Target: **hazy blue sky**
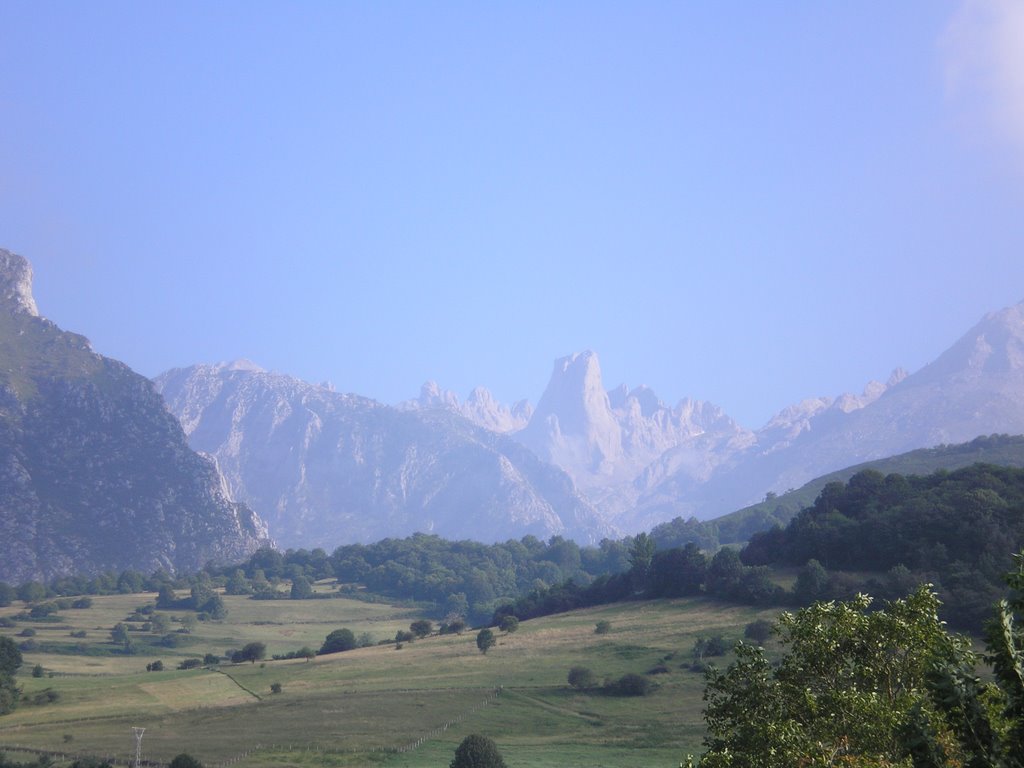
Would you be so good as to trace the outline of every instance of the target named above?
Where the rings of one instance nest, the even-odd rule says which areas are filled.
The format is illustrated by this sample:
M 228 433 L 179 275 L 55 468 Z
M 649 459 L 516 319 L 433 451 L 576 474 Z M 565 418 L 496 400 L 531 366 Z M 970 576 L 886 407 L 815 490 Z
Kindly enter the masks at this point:
M 893 2 L 452 3 L 60 2 L 0 0 L 0 244 L 33 262 L 40 312 L 148 376 L 174 366 L 246 357 L 270 368 L 391 402 L 414 396 L 428 377 L 461 394 L 482 383 L 503 400 L 540 397 L 555 358 L 587 347 L 599 352 L 607 386 L 647 383 L 670 403 L 686 396 L 712 400 L 749 427 L 802 397 L 854 391 L 900 365 L 913 371 L 936 356 L 985 313 L 1024 300 L 1024 3 L 926 0 Z

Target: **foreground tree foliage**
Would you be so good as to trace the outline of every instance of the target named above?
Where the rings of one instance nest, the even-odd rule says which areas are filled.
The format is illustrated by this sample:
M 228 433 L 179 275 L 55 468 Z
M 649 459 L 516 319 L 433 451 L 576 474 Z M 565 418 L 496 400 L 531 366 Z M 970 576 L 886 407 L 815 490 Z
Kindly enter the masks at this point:
M 931 711 L 924 685 L 937 653 L 948 658 L 959 642 L 947 635 L 937 615 L 939 602 L 929 588 L 922 588 L 904 600 L 892 601 L 884 611 L 868 612 L 871 599 L 863 595 L 844 603 L 818 603 L 795 614 L 784 613 L 780 618 L 780 643 L 786 650 L 780 665 L 774 669 L 763 649 L 740 643 L 736 649 L 737 660 L 725 672 L 711 668 L 705 694 L 709 749 L 700 763 L 703 768 L 775 768 L 779 766 L 909 766 L 901 734 L 911 710 Z
M 708 750 L 699 764 L 704 768 L 772 768 L 780 766 L 887 768 L 1024 768 L 1024 638 L 1019 619 L 1024 606 L 1024 553 L 1017 555 L 1017 570 L 1009 575 L 1010 598 L 1001 602 L 988 630 L 986 660 L 993 665 L 994 683 L 984 683 L 974 670 L 977 660 L 966 638 L 947 633 L 937 614 L 939 602 L 927 584 L 905 599 L 892 601 L 882 610 L 870 612 L 871 599 L 860 594 L 852 602 L 819 602 L 794 614 L 781 614 L 778 632 L 785 655 L 774 667 L 762 648 L 739 643 L 735 661 L 725 672 L 711 668 L 705 693 Z

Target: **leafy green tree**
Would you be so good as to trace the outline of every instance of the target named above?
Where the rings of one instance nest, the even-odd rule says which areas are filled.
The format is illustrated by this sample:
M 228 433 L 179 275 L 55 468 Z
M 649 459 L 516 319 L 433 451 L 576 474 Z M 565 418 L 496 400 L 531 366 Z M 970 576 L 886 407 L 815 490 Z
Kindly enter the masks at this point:
M 6 714 L 14 710 L 18 702 L 20 692 L 15 683 L 14 678 L 15 671 L 22 665 L 22 655 L 16 643 L 10 638 L 6 636 L 0 636 L 0 715 Z
M 656 546 L 654 539 L 645 533 L 639 533 L 633 540 L 629 555 L 630 569 L 630 575 L 635 589 L 641 590 L 646 587 Z
M 170 584 L 165 583 L 160 586 L 156 600 L 156 608 L 166 609 L 174 608 L 178 602 L 176 594 L 173 588 Z
M 8 607 L 17 597 L 16 589 L 4 582 L 0 582 L 0 607 Z
M 42 678 L 44 675 L 44 669 L 41 664 L 36 664 L 33 668 L 31 673 L 33 678 Z
M 581 666 L 573 666 L 569 671 L 567 681 L 573 688 L 580 690 L 586 690 L 596 687 L 597 683 L 597 679 L 593 672 L 588 668 Z
M 0 673 L 13 675 L 23 662 L 22 655 L 16 643 L 10 638 L 6 636 L 0 636 Z
M 710 668 L 705 693 L 708 750 L 701 762 L 702 768 L 773 768 L 777 766 L 895 766 L 906 757 L 907 749 L 902 737 L 905 722 L 915 708 L 928 708 L 924 684 L 937 659 L 948 658 L 957 642 L 947 634 L 937 615 L 939 601 L 926 586 L 904 599 L 890 602 L 884 610 L 870 611 L 871 598 L 861 595 L 849 602 L 817 603 L 794 614 L 785 613 L 779 618 L 780 642 L 786 652 L 776 668 L 761 648 L 739 643 L 736 648 L 736 660 L 725 672 Z
M 433 625 L 432 621 L 425 619 L 421 619 L 415 621 L 410 624 L 410 631 L 418 638 L 423 638 L 430 634 L 433 630 Z
M 476 640 L 477 646 L 481 653 L 486 654 L 490 648 L 496 644 L 496 639 L 492 630 L 488 628 L 483 628 L 478 634 Z
M 111 631 L 111 638 L 112 642 L 122 645 L 126 647 L 130 644 L 130 639 L 127 625 L 122 622 L 118 622 Z
M 203 768 L 203 764 L 196 758 L 186 753 L 181 753 L 174 757 L 169 765 L 169 768 Z
M 829 574 L 818 560 L 811 558 L 800 570 L 793 588 L 794 597 L 799 605 L 807 605 L 818 600 L 825 599 L 828 595 L 830 584 Z
M 313 595 L 313 589 L 308 579 L 300 575 L 293 578 L 290 594 L 290 599 L 310 599 Z
M 357 641 L 353 632 L 350 629 L 344 628 L 330 632 L 327 636 L 319 651 L 319 654 L 328 654 L 347 651 L 357 648 Z
M 747 624 L 744 631 L 744 637 L 752 641 L 758 645 L 764 645 L 767 640 L 771 637 L 773 630 L 773 623 L 764 619 L 759 619 L 755 621 Z
M 46 589 L 42 584 L 33 581 L 22 584 L 18 587 L 17 594 L 18 598 L 26 603 L 31 603 L 41 601 L 46 598 Z
M 506 768 L 506 765 L 494 741 L 488 737 L 476 734 L 472 734 L 466 737 L 456 749 L 454 758 L 450 764 L 450 768 Z
M 935 713 L 922 706 L 914 708 L 904 736 L 915 768 L 945 768 L 950 765 L 963 765 L 969 768 L 1024 768 L 1024 627 L 1020 624 L 1024 609 L 1024 551 L 1014 556 L 1018 567 L 1005 577 L 1011 591 L 1009 597 L 998 604 L 995 617 L 986 628 L 986 659 L 992 666 L 994 681 L 986 683 L 975 673 L 975 657 L 967 643 L 953 644 L 953 653 L 934 666 L 928 680 L 929 697 Z M 954 737 L 942 739 L 944 724 Z
M 513 633 L 518 630 L 520 622 L 518 618 L 513 615 L 505 615 L 501 620 L 499 624 L 499 628 L 502 632 L 509 633 Z
M 250 642 L 237 651 L 232 655 L 232 662 L 237 663 L 248 661 L 253 664 L 258 660 L 265 658 L 266 654 L 266 645 L 261 642 Z

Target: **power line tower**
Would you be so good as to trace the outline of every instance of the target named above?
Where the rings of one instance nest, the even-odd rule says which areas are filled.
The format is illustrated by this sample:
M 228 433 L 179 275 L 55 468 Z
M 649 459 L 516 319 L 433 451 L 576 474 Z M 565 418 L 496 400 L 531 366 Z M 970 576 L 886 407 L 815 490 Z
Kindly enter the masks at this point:
M 131 729 L 135 743 L 135 749 L 134 768 L 140 768 L 141 764 L 142 742 L 143 734 L 146 728 L 140 727 L 132 727 Z

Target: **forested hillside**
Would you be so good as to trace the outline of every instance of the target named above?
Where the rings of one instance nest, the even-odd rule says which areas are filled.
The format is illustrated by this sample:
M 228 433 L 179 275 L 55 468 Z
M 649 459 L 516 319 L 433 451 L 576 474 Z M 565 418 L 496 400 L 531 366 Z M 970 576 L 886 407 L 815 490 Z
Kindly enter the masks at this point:
M 978 464 L 951 472 L 943 470 L 924 476 L 888 474 L 866 469 L 853 476 L 848 483 L 833 482 L 826 485 L 812 506 L 801 511 L 785 529 L 779 528 L 755 535 L 741 554 L 746 565 L 805 566 L 810 560 L 830 571 L 904 571 L 908 581 L 934 582 L 946 605 L 947 616 L 958 624 L 976 625 L 980 612 L 997 599 L 1002 589 L 1002 576 L 1011 565 L 1011 555 L 1024 544 L 1024 469 Z M 823 586 L 821 597 L 828 596 L 829 589 Z

